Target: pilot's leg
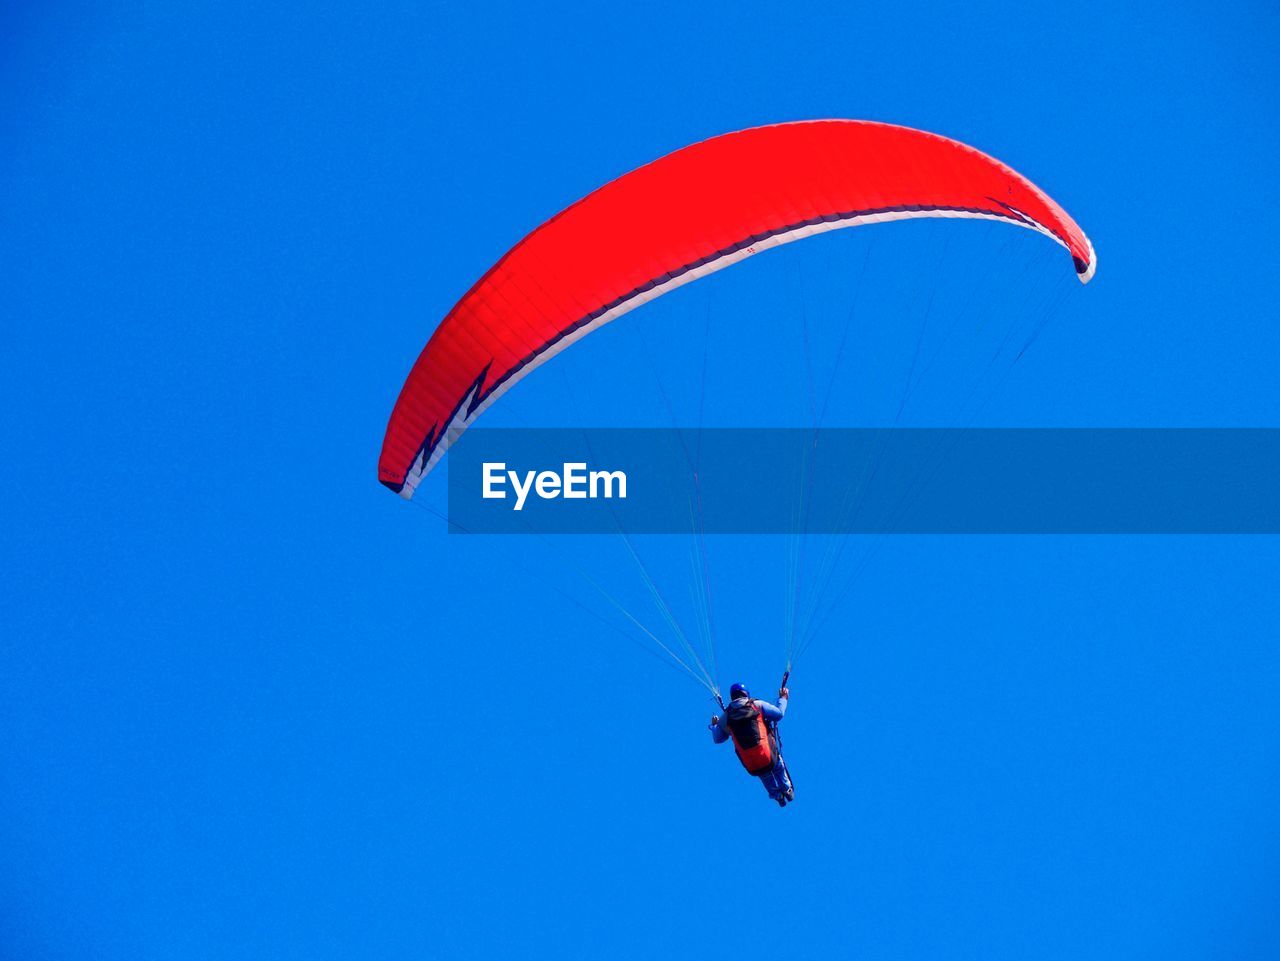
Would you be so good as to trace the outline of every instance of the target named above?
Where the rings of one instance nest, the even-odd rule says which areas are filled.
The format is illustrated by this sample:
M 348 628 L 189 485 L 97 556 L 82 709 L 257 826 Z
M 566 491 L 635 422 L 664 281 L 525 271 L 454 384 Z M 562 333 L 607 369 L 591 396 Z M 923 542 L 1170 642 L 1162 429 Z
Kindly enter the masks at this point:
M 772 774 L 775 776 L 779 786 L 779 792 L 787 795 L 788 800 L 794 799 L 794 791 L 793 787 L 786 764 L 783 758 L 779 755 Z
M 776 799 L 780 795 L 786 793 L 788 785 L 778 778 L 779 769 L 776 763 L 773 768 L 766 772 L 758 776 L 761 782 L 772 799 Z

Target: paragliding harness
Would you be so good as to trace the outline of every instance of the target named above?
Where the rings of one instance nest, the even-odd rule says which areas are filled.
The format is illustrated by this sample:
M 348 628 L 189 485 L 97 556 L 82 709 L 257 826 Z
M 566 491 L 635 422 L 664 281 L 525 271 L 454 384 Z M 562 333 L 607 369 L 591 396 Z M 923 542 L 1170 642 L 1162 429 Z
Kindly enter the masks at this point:
M 754 700 L 746 699 L 745 703 L 736 701 L 730 703 L 726 710 L 726 721 L 738 758 L 751 775 L 765 774 L 773 768 L 777 753 L 775 735 L 772 727 L 765 719 L 759 707 Z
M 746 698 L 745 703 L 731 702 L 725 710 L 726 723 L 734 744 L 736 754 L 748 773 L 757 776 L 767 773 L 773 768 L 780 753 L 781 748 L 776 726 L 766 720 L 754 699 Z M 789 669 L 784 675 L 781 687 L 785 687 L 790 673 Z

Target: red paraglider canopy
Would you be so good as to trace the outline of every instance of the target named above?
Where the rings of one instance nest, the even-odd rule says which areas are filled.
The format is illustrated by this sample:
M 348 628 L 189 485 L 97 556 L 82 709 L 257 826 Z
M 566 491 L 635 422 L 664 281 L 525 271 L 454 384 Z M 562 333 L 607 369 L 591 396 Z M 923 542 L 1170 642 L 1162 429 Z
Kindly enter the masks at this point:
M 765 249 L 831 229 L 913 217 L 970 217 L 1002 220 L 1043 232 L 1066 248 L 1083 283 L 1092 278 L 1097 263 L 1090 241 L 1065 211 L 1031 182 L 997 160 L 956 141 L 910 128 L 866 121 L 824 120 L 771 125 L 723 135 L 681 149 L 615 179 L 556 215 L 516 244 L 458 302 L 440 324 L 411 370 L 388 423 L 379 465 L 379 481 L 407 498 L 460 432 L 520 378 L 587 333 L 667 291 Z

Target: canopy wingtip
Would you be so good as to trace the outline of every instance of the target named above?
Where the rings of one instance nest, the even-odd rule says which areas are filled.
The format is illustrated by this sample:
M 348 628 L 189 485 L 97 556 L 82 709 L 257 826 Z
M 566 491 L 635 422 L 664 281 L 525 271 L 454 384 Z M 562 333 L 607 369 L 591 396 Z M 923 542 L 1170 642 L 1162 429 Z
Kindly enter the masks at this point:
M 1097 255 L 1091 242 L 1085 237 L 1085 242 L 1087 246 L 1088 254 L 1087 259 L 1083 261 L 1077 260 L 1076 266 L 1078 278 L 1082 284 L 1087 284 L 1092 280 L 1096 273 L 1097 267 Z

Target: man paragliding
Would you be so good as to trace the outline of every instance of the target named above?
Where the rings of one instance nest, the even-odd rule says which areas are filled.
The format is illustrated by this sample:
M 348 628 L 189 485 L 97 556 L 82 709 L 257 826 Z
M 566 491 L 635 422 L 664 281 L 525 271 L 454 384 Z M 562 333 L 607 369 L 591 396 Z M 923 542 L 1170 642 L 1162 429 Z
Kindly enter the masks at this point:
M 1002 222 L 1037 231 L 1066 249 L 1078 278 L 1087 284 L 1098 268 L 1094 247 L 1077 223 L 1039 187 L 1003 163 L 963 143 L 925 131 L 873 121 L 828 119 L 772 124 L 714 136 L 682 148 L 625 173 L 559 211 L 519 240 L 471 285 L 440 322 L 410 370 L 389 418 L 378 463 L 379 482 L 409 500 L 461 434 L 522 379 L 586 336 L 660 296 L 769 249 L 833 230 L 919 217 L 968 218 Z M 781 807 L 795 797 L 777 730 L 789 702 L 784 673 L 776 706 L 754 698 L 738 683 L 710 726 L 715 743 L 733 739 L 737 756 Z M 706 631 L 709 658 L 700 658 L 660 595 L 658 607 L 690 654 L 688 662 L 615 601 L 621 612 L 719 702 L 712 631 Z M 761 366 L 743 365 L 739 375 L 763 391 L 776 387 Z M 729 368 L 750 350 L 740 349 L 715 359 Z M 407 546 L 401 564 L 421 563 L 421 553 Z M 664 347 L 673 354 L 688 348 L 676 337 Z M 796 632 L 791 630 L 786 651 L 789 672 Z M 657 593 L 647 571 L 626 541 L 651 590 Z M 987 286 L 1002 288 L 999 274 L 991 273 Z M 730 326 L 724 335 L 741 340 Z
M 778 693 L 778 706 L 759 699 L 753 699 L 744 684 L 736 683 L 730 687 L 730 703 L 725 707 L 723 716 L 713 716 L 710 725 L 713 742 L 718 744 L 732 739 L 737 756 L 749 773 L 760 779 L 772 799 L 783 807 L 794 798 L 794 789 L 782 753 L 776 725 L 785 717 L 789 696 L 785 675 Z

